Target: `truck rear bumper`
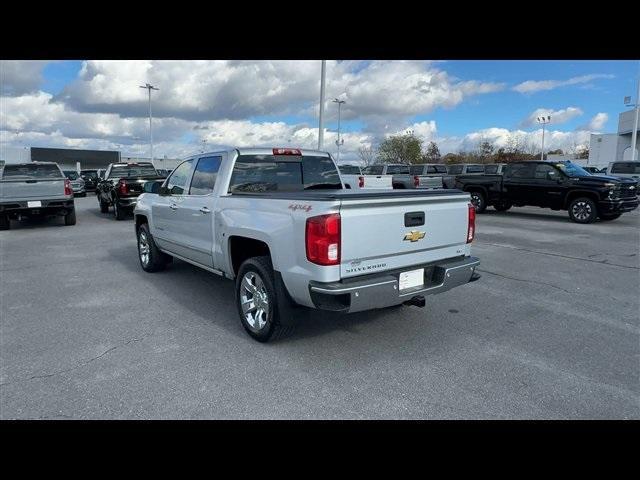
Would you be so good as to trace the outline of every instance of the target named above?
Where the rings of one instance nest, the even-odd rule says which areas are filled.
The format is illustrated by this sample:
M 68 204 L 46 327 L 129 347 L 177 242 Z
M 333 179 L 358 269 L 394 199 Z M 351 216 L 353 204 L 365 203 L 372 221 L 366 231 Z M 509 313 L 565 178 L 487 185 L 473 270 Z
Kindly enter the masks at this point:
M 133 208 L 136 206 L 137 202 L 137 197 L 122 197 L 117 200 L 118 201 L 118 205 L 122 208 Z
M 65 215 L 74 209 L 74 202 L 72 198 L 71 200 L 39 200 L 41 205 L 42 206 L 36 207 L 34 206 L 30 207 L 27 201 L 11 202 L 0 204 L 0 213 L 8 215 L 13 218 L 17 218 L 18 215 L 31 216 L 61 215 Z
M 476 268 L 480 262 L 477 257 L 466 257 L 439 262 L 435 264 L 419 265 L 392 272 L 364 276 L 331 283 L 310 282 L 309 288 L 311 298 L 316 308 L 326 310 L 345 312 L 355 312 L 387 307 L 402 304 L 417 296 L 431 295 L 444 292 L 458 286 L 463 285 L 471 281 Z M 424 268 L 424 285 L 404 290 L 399 290 L 399 276 L 401 272 Z
M 598 202 L 598 210 L 602 213 L 621 213 L 628 212 L 634 210 L 638 207 L 639 203 L 638 197 L 626 197 L 621 199 L 605 200 Z

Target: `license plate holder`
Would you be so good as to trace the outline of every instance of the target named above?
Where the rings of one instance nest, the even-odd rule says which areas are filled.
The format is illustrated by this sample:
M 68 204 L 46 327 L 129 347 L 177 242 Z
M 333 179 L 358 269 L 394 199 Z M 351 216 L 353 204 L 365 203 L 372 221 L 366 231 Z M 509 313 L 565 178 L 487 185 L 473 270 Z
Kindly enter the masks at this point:
M 42 207 L 42 202 L 40 201 L 28 201 L 27 204 L 28 208 L 37 208 Z
M 405 272 L 401 272 L 399 276 L 399 289 L 402 293 L 402 291 L 418 287 L 422 287 L 424 284 L 424 268 L 419 268 L 421 269 L 417 269 Z

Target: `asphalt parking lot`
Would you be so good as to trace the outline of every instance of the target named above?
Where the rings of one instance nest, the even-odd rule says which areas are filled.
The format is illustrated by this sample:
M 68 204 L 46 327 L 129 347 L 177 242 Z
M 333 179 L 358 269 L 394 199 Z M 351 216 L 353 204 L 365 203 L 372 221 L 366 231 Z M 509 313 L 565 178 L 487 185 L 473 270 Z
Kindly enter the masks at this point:
M 583 225 L 571 223 L 565 213 L 526 207 L 499 214 L 491 209 L 477 219 L 478 233 L 471 251 L 482 260 L 480 281 L 427 299 L 427 308 L 407 307 L 342 316 L 314 313 L 290 338 L 265 345 L 255 342 L 244 333 L 235 310 L 232 283 L 180 261 L 159 274 L 146 274 L 139 266 L 132 220 L 117 222 L 112 215 L 101 214 L 94 195 L 77 199 L 78 225 L 66 228 L 61 220 L 12 222 L 12 230 L 0 233 L 0 418 L 5 419 L 495 419 L 640 419 L 640 328 L 640 215 L 638 210 L 615 221 Z

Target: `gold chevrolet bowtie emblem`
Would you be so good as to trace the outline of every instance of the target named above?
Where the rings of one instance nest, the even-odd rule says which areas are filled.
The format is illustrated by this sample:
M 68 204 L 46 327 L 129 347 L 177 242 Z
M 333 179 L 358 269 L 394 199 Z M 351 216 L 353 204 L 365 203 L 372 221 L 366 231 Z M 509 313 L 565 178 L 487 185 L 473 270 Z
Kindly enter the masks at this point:
M 415 231 L 415 230 L 408 233 L 404 235 L 404 241 L 416 242 L 417 241 L 425 237 L 426 232 Z

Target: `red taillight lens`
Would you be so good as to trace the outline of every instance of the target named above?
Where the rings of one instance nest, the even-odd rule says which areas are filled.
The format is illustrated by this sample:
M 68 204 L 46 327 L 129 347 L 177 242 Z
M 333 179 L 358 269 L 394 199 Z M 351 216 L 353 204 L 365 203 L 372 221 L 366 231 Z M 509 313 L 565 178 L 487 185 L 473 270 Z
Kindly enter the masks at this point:
M 414 186 L 417 187 L 418 187 L 420 182 L 419 183 L 419 178 L 418 176 L 414 176 Z
M 73 191 L 72 189 L 70 180 L 67 177 L 64 182 L 64 195 L 73 195 Z
M 475 224 L 476 212 L 475 208 L 473 204 L 468 204 L 468 224 L 467 239 L 467 243 L 471 243 L 473 241 L 475 233 Z
M 358 178 L 359 182 L 359 188 L 364 188 L 364 178 L 363 176 L 359 176 Z
M 118 189 L 120 194 L 126 195 L 129 194 L 129 187 L 125 180 L 124 179 L 120 179 L 118 185 Z
M 307 259 L 311 262 L 320 265 L 338 265 L 340 262 L 341 248 L 341 219 L 339 214 L 328 214 L 308 218 L 306 222 L 306 236 L 305 238 Z
M 300 149 L 284 148 L 275 148 L 271 151 L 273 151 L 273 155 L 302 155 Z

